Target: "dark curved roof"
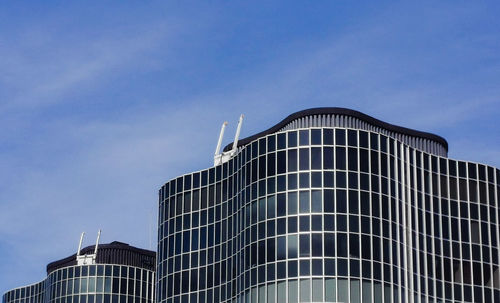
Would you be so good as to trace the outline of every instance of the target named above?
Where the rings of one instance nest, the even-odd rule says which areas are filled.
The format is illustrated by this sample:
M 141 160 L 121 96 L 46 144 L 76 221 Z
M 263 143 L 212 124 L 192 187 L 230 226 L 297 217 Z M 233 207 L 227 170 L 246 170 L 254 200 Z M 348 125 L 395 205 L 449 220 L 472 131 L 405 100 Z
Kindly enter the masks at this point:
M 113 264 L 133 266 L 155 271 L 156 252 L 134 247 L 122 242 L 115 241 L 108 244 L 99 244 L 97 253 L 96 262 L 98 264 Z M 52 262 L 47 265 L 47 275 L 60 268 L 77 265 L 76 256 L 76 252 L 75 254 L 60 260 Z M 83 248 L 81 251 L 81 255 L 86 254 L 93 254 L 96 245 L 94 245 Z
M 277 124 L 266 130 L 238 141 L 238 147 L 243 146 L 261 137 L 277 132 L 291 122 L 303 117 L 315 115 L 344 115 L 353 117 L 368 123 L 374 126 L 380 127 L 387 130 L 410 136 L 417 137 L 434 141 L 444 146 L 447 152 L 448 150 L 448 144 L 446 140 L 440 136 L 431 133 L 423 132 L 387 123 L 362 113 L 354 110 L 337 107 L 322 107 L 320 108 L 315 108 L 303 110 L 290 115 Z M 224 147 L 224 151 L 229 151 L 232 147 L 233 142 Z

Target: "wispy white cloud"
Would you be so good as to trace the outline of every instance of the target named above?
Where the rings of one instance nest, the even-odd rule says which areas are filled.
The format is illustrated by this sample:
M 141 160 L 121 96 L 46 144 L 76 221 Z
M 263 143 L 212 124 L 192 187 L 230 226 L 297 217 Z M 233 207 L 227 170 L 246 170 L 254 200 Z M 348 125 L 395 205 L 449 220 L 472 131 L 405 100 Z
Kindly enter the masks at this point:
M 121 109 L 120 114 L 107 117 L 103 115 L 83 120 L 75 115 L 53 117 L 48 121 L 33 123 L 44 130 L 29 137 L 34 146 L 20 146 L 29 149 L 40 149 L 37 163 L 28 158 L 35 152 L 21 154 L 3 153 L 0 167 L 13 176 L 1 176 L 0 209 L 0 249 L 20 256 L 10 264 L 0 265 L 1 272 L 14 272 L 18 281 L 26 281 L 17 270 L 23 264 L 32 264 L 32 271 L 43 269 L 44 264 L 73 253 L 79 232 L 86 230 L 91 238 L 98 227 L 103 229 L 103 241 L 121 240 L 142 247 L 149 247 L 149 223 L 151 216 L 156 217 L 157 190 L 167 180 L 183 173 L 205 168 L 210 165 L 220 125 L 225 120 L 232 122 L 223 143 L 230 143 L 239 113 L 246 114 L 241 137 L 255 133 L 269 127 L 294 111 L 315 106 L 339 106 L 357 109 L 382 120 L 423 130 L 447 130 L 478 117 L 485 112 L 498 112 L 498 88 L 470 87 L 465 83 L 471 79 L 465 75 L 440 79 L 442 75 L 432 70 L 434 66 L 453 66 L 453 62 L 422 46 L 421 50 L 411 50 L 430 33 L 415 37 L 418 43 L 407 37 L 409 24 L 383 14 L 372 17 L 344 30 L 307 43 L 283 44 L 281 55 L 250 71 L 242 70 L 235 79 L 205 80 L 215 87 L 205 92 L 188 93 L 181 97 L 158 98 L 150 103 Z M 182 24 L 153 23 L 129 35 L 112 32 L 86 42 L 77 42 L 54 54 L 41 55 L 35 60 L 25 54 L 33 47 L 50 42 L 57 46 L 61 41 L 54 35 L 46 32 L 27 34 L 27 44 L 0 48 L 0 67 L 4 72 L 0 77 L 0 85 L 7 87 L 13 98 L 0 105 L 0 111 L 36 110 L 45 106 L 73 104 L 72 96 L 80 96 L 79 90 L 112 82 L 115 72 L 119 77 L 138 69 L 154 70 L 172 61 L 187 59 L 173 57 L 166 46 L 175 47 Z M 440 44 L 441 52 L 455 54 L 474 54 L 481 45 L 461 43 L 459 47 L 448 42 Z M 485 157 L 498 166 L 498 145 L 488 147 Z M 426 30 L 431 31 L 439 25 L 442 15 L 426 20 Z M 452 28 L 462 17 L 452 14 L 446 22 L 446 28 Z M 476 43 L 486 43 L 496 50 L 488 35 Z M 4 125 L 23 125 L 17 117 Z M 400 42 L 409 44 L 401 51 L 395 44 Z M 468 142 L 456 141 L 455 145 L 465 148 Z M 477 149 L 465 154 L 473 160 Z M 108 101 L 122 108 L 119 99 Z M 164 54 L 166 60 L 157 60 L 159 52 Z M 199 35 L 211 34 L 200 30 Z
M 118 29 L 88 40 L 76 40 L 72 37 L 60 37 L 58 32 L 45 32 L 38 30 L 33 33 L 22 35 L 27 41 L 20 43 L 9 43 L 5 41 L 0 49 L 0 68 L 2 72 L 0 79 L 0 84 L 6 88 L 10 98 L 1 103 L 0 110 L 5 111 L 11 109 L 30 109 L 43 105 L 72 102 L 70 96 L 79 91 L 84 91 L 91 87 L 107 84 L 117 75 L 122 75 L 135 70 L 148 69 L 156 69 L 155 60 L 149 57 L 162 45 L 177 35 L 179 31 L 178 26 L 167 21 L 157 21 L 142 27 L 133 32 L 125 34 Z M 42 48 L 41 54 L 33 54 L 36 48 Z M 161 51 L 168 57 L 168 48 Z

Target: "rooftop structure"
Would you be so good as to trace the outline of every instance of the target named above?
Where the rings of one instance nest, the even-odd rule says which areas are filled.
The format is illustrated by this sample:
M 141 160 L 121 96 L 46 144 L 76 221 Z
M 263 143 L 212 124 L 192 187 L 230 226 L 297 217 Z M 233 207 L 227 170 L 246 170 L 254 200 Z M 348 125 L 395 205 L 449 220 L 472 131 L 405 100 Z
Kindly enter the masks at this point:
M 165 183 L 159 190 L 159 213 L 157 275 L 157 299 L 159 303 L 182 302 L 429 302 L 500 302 L 499 239 L 500 170 L 483 164 L 447 158 L 448 143 L 439 136 L 386 123 L 356 111 L 340 108 L 315 108 L 294 113 L 270 129 L 228 145 L 223 150 L 231 155 L 207 169 L 182 175 Z
M 154 303 L 155 262 L 156 252 L 136 248 L 124 243 L 115 241 L 108 244 L 102 244 L 97 247 L 98 240 L 96 245 L 85 247 L 73 255 L 51 263 L 47 265 L 47 278 L 37 283 L 13 289 L 5 293 L 2 298 L 2 303 L 147 303 Z

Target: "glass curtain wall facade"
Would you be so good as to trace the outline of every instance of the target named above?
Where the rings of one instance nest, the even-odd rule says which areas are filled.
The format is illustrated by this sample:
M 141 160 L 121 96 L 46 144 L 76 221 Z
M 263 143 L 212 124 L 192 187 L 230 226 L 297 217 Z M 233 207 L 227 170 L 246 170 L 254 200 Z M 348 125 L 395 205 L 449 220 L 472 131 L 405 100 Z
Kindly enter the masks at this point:
M 49 264 L 48 269 L 49 273 L 46 279 L 38 283 L 28 286 L 17 288 L 9 291 L 3 295 L 2 303 L 154 303 L 154 290 L 155 276 L 154 269 L 149 266 L 144 267 L 127 265 L 128 261 L 126 256 L 129 252 L 129 246 L 122 249 L 116 247 L 117 245 L 113 243 L 113 250 L 116 256 L 106 256 L 116 260 L 122 259 L 123 265 L 103 264 L 60 266 L 61 261 L 67 261 L 68 258 Z M 149 252 L 143 256 L 145 264 L 153 264 L 155 260 L 155 252 Z M 94 247 L 88 247 L 83 250 L 90 250 Z M 69 259 L 74 260 L 75 255 Z M 106 249 L 105 243 L 102 248 Z
M 166 183 L 159 191 L 159 214 L 157 276 L 157 298 L 159 303 L 239 302 L 500 302 L 499 241 L 499 170 L 482 164 L 453 160 L 446 157 L 447 142 L 435 136 L 389 125 L 356 112 L 338 114 L 336 109 L 321 109 L 333 119 L 309 117 L 308 110 L 279 124 L 276 131 L 267 131 L 242 142 L 235 157 L 221 165 L 181 176 Z

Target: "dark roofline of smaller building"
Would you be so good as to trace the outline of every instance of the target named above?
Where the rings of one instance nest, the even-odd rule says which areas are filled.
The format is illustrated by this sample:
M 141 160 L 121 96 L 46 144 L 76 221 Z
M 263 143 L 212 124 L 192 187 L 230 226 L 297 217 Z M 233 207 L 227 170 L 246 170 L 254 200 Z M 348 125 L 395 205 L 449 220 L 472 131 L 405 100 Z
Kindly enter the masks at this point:
M 131 246 L 129 244 L 117 241 L 114 241 L 108 244 L 99 244 L 96 259 L 96 264 L 113 264 L 134 266 L 150 270 L 155 270 L 156 252 Z M 64 267 L 77 265 L 76 257 L 76 253 L 72 255 L 57 261 L 52 262 L 47 265 L 47 275 L 56 270 Z M 94 253 L 95 245 L 92 245 L 81 249 L 81 255 Z
M 430 133 L 415 130 L 387 123 L 357 111 L 349 109 L 337 107 L 323 107 L 319 108 L 313 108 L 300 111 L 290 115 L 277 124 L 266 130 L 238 141 L 238 147 L 244 146 L 253 141 L 261 137 L 277 132 L 286 125 L 293 121 L 303 117 L 315 115 L 327 115 L 329 114 L 351 116 L 375 126 L 391 131 L 410 136 L 417 137 L 434 141 L 442 145 L 448 152 L 448 143 L 443 137 Z M 233 142 L 225 146 L 224 151 L 229 151 L 232 147 Z

